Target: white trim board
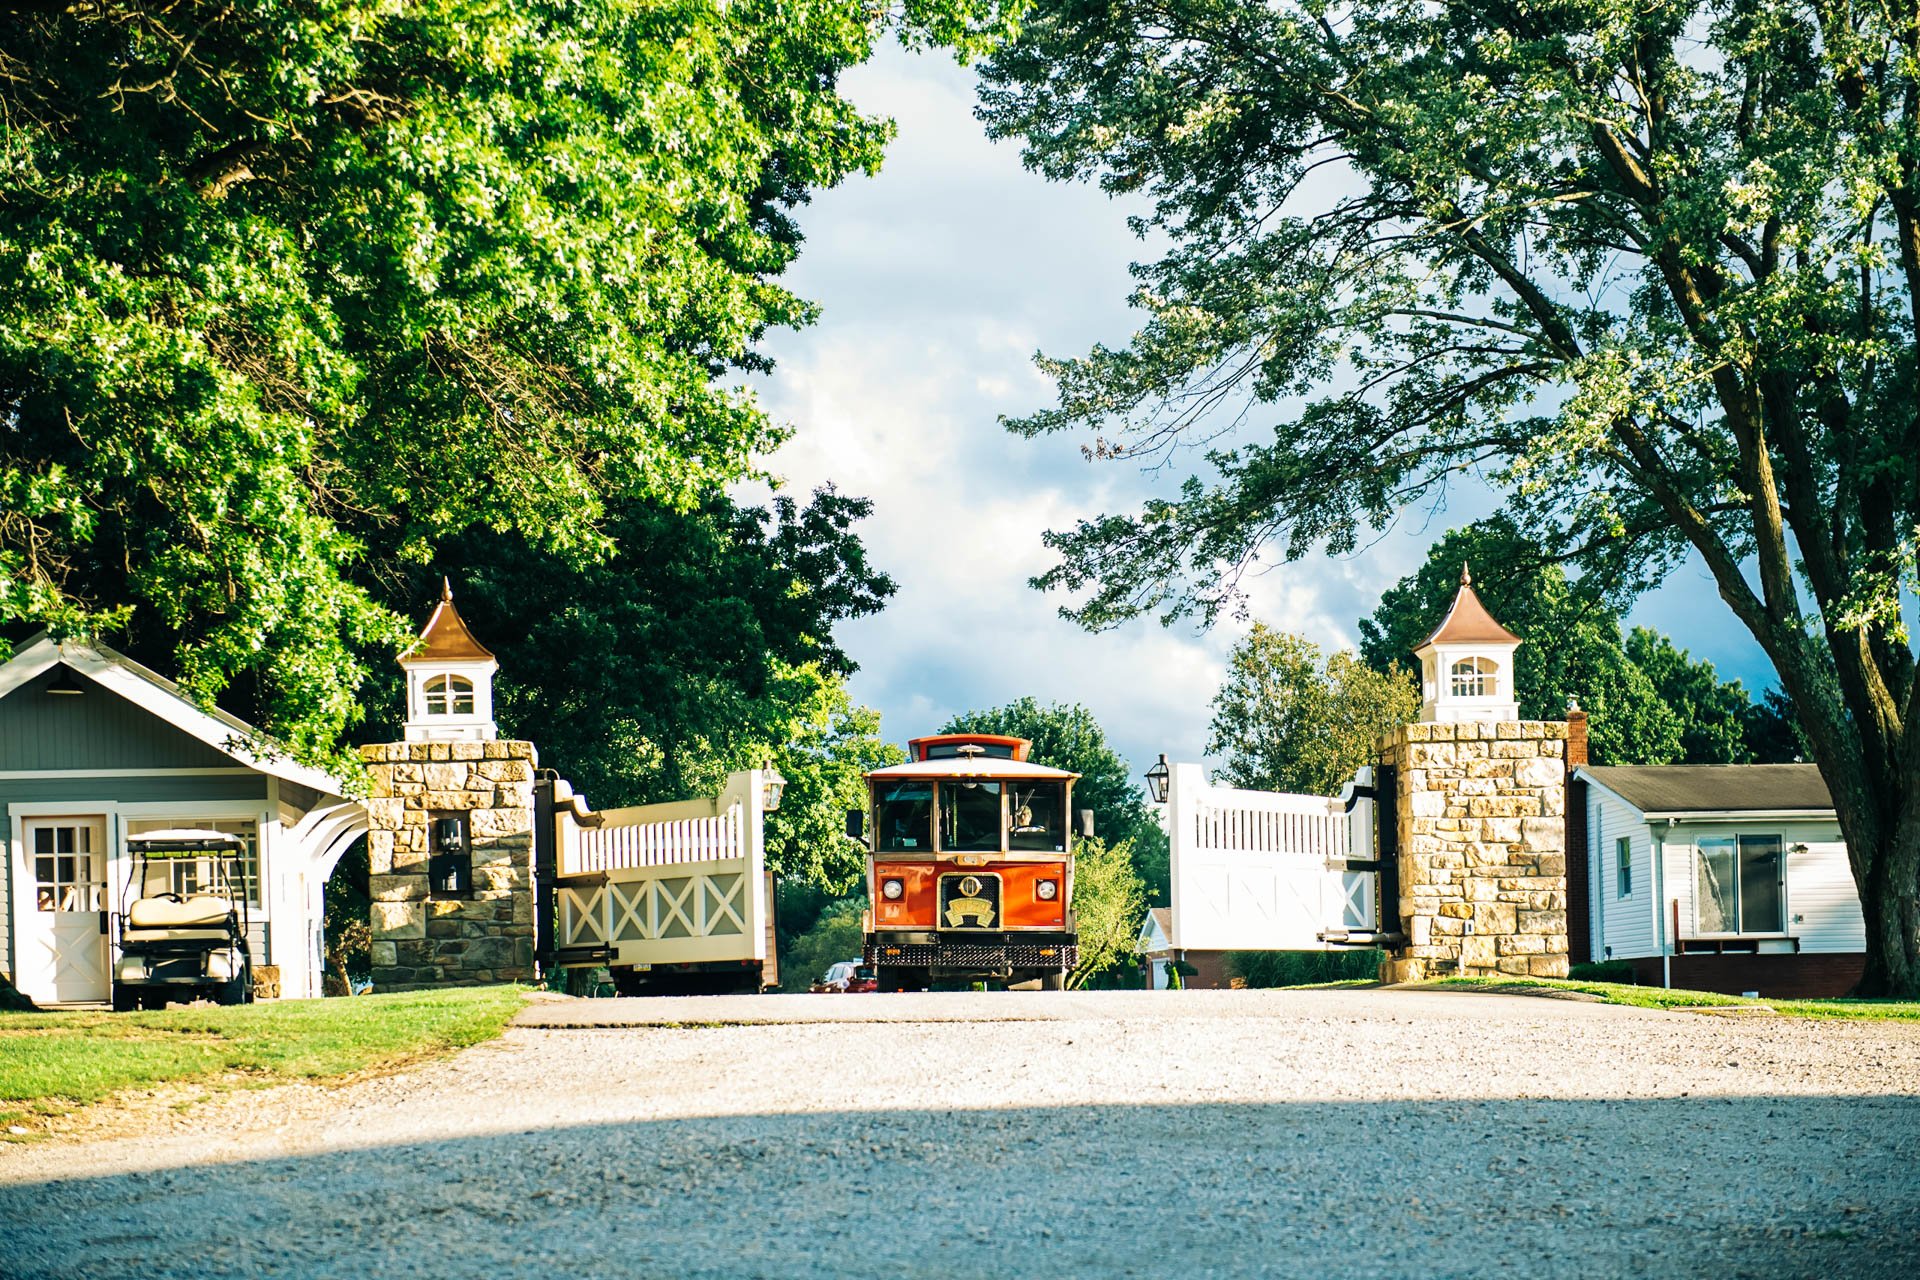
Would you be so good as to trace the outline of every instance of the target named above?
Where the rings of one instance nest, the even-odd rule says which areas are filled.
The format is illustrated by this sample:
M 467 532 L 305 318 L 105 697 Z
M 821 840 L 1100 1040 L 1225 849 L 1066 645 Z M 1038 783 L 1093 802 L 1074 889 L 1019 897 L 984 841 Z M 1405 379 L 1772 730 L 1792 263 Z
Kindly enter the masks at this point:
M 238 765 L 220 767 L 71 769 L 61 770 L 0 770 L 0 781 L 15 780 L 85 779 L 152 777 L 172 778 L 218 776 L 250 776 L 258 771 Z

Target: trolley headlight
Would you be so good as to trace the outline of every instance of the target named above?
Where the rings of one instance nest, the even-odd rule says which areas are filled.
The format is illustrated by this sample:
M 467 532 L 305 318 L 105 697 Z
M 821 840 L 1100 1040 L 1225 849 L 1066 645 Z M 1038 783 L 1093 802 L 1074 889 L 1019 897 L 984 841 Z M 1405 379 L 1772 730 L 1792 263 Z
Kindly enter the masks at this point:
M 902 879 L 890 877 L 883 879 L 881 886 L 882 897 L 890 901 L 896 901 L 904 897 L 904 883 Z
M 1054 901 L 1059 895 L 1059 881 L 1052 879 L 1041 879 L 1036 882 L 1035 892 L 1038 899 L 1042 901 Z

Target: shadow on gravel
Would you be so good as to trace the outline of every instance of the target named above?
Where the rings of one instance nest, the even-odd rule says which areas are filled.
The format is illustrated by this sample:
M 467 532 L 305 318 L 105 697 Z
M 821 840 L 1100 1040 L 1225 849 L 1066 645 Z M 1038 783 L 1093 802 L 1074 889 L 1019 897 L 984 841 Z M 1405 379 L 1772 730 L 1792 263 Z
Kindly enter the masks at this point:
M 1920 1252 L 1920 1098 L 1765 1098 L 1168 1106 L 754 1115 L 549 1129 L 114 1177 L 0 1187 L 0 1271 L 11 1277 L 1032 1276 L 1907 1276 Z

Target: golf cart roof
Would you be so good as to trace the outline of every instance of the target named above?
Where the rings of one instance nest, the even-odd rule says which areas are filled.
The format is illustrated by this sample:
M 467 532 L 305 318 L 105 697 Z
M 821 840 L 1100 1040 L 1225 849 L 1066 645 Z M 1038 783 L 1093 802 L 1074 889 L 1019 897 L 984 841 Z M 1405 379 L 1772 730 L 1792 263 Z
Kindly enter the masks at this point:
M 245 841 L 237 835 L 211 830 L 184 828 L 148 832 L 128 837 L 127 845 L 130 852 L 155 857 L 239 850 L 244 848 Z

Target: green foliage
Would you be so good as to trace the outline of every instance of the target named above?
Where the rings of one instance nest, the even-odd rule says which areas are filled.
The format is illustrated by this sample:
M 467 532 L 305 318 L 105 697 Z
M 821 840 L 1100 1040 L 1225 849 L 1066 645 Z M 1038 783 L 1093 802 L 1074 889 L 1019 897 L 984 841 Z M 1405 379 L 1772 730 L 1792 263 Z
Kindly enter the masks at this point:
M 1170 890 L 1167 840 L 1146 800 L 1142 786 L 1125 760 L 1108 744 L 1104 731 L 1088 709 L 1076 704 L 1041 704 L 1030 696 L 1000 707 L 955 715 L 940 731 L 944 733 L 970 732 L 1012 735 L 1030 740 L 1032 761 L 1081 774 L 1074 786 L 1074 808 L 1093 810 L 1096 834 L 1110 844 L 1126 844 L 1133 852 L 1136 868 L 1157 903 L 1163 905 Z
M 1228 953 L 1225 964 L 1228 975 L 1242 979 L 1247 987 L 1264 989 L 1377 979 L 1383 952 L 1369 949 L 1295 952 L 1287 951 L 1237 951 Z
M 789 877 L 777 878 L 775 892 L 777 945 L 782 955 L 796 938 L 810 930 L 827 907 L 842 896 L 826 889 L 813 881 Z
M 818 916 L 810 928 L 792 941 L 780 954 L 780 987 L 785 992 L 804 992 L 835 962 L 861 959 L 864 939 L 861 922 L 866 903 L 863 896 L 832 901 Z
M 1134 852 L 1126 841 L 1112 843 L 1097 838 L 1079 840 L 1075 845 L 1072 905 L 1077 930 L 1078 964 L 1068 976 L 1067 985 L 1072 989 L 1080 989 L 1097 976 L 1130 962 L 1147 909 L 1144 884 L 1135 868 Z
M 788 783 L 780 809 L 766 819 L 765 834 L 769 863 L 780 876 L 801 877 L 840 893 L 859 883 L 868 863 L 863 845 L 845 835 L 846 811 L 865 808 L 868 798 L 865 773 L 904 761 L 905 753 L 898 745 L 882 739 L 878 712 L 852 703 L 842 682 L 820 683 L 811 702 L 796 709 L 785 740 L 773 750 L 771 758 Z
M 1635 983 L 1635 973 L 1632 964 L 1623 960 L 1570 965 L 1568 975 L 1569 980 L 1629 984 Z
M 1376 762 L 1379 735 L 1418 716 L 1420 697 L 1414 678 L 1395 663 L 1379 673 L 1345 651 L 1326 656 L 1313 642 L 1257 623 L 1230 654 L 1228 678 L 1215 697 L 1207 752 L 1225 757 L 1224 776 L 1235 787 L 1334 796 L 1360 766 Z
M 326 995 L 350 995 L 349 982 L 355 976 L 364 978 L 371 972 L 371 913 L 370 864 L 366 839 L 358 840 L 343 854 L 325 884 L 323 894 L 323 934 L 325 941 L 325 962 L 323 978 Z
M 877 167 L 891 124 L 861 115 L 834 87 L 892 25 L 912 40 L 979 41 L 1001 21 L 998 5 L 923 0 L 887 17 L 851 0 L 788 5 L 762 0 L 534 0 L 519 4 L 110 0 L 102 5 L 15 7 L 0 23 L 0 625 L 112 633 L 207 703 L 219 698 L 309 759 L 352 768 L 336 747 L 359 716 L 368 653 L 390 655 L 408 636 L 384 589 L 466 530 L 507 532 L 574 566 L 612 553 L 625 503 L 686 510 L 782 438 L 734 375 L 768 367 L 757 345 L 768 328 L 807 323 L 813 307 L 774 283 L 801 241 L 790 211 L 813 189 Z
M 1771 660 L 1835 800 L 1868 921 L 1868 991 L 1920 992 L 1920 720 L 1911 614 L 1920 589 L 1920 439 L 1912 392 L 1920 377 L 1920 7 L 1834 6 L 1791 0 L 1569 0 L 1534 6 L 1280 0 L 1039 0 L 985 67 L 981 112 L 994 136 L 1021 138 L 1030 167 L 1144 199 L 1143 239 L 1165 251 L 1135 270 L 1143 326 L 1124 347 L 1042 362 L 1059 386 L 1057 405 L 1011 424 L 1017 432 L 1080 431 L 1094 456 L 1167 458 L 1193 437 L 1207 443 L 1199 473 L 1133 515 L 1102 515 L 1048 536 L 1061 561 L 1037 583 L 1075 593 L 1069 612 L 1089 627 L 1233 607 L 1240 574 L 1263 559 L 1352 550 L 1410 506 L 1432 508 L 1461 477 L 1494 485 L 1516 527 L 1620 603 L 1691 555 Z M 1626 669 L 1610 687 L 1604 718 L 1647 759 L 1675 759 L 1682 735 Z
M 1748 708 L 1745 718 L 1745 737 L 1755 760 L 1759 762 L 1797 762 L 1812 758 L 1813 751 L 1795 715 L 1791 702 L 1778 688 L 1768 690 Z

